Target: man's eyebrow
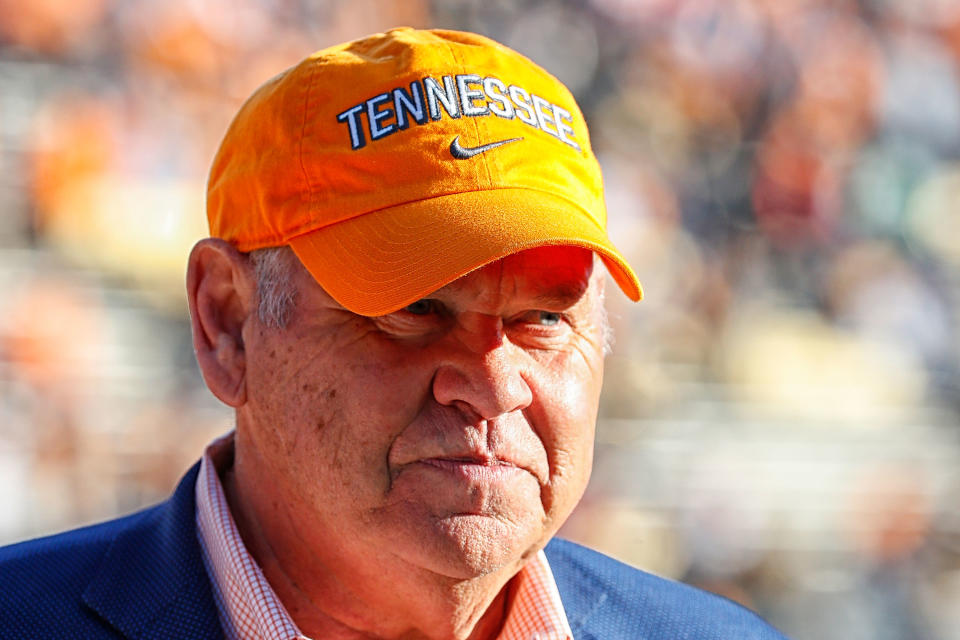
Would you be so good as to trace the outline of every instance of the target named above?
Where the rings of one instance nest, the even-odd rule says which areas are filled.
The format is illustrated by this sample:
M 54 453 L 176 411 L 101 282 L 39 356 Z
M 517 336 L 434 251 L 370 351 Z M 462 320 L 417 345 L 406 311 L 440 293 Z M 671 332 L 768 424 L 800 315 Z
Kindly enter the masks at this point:
M 532 302 L 537 305 L 569 307 L 579 301 L 585 294 L 589 286 L 589 280 L 582 283 L 574 284 L 567 284 L 559 285 L 538 293 L 532 298 Z

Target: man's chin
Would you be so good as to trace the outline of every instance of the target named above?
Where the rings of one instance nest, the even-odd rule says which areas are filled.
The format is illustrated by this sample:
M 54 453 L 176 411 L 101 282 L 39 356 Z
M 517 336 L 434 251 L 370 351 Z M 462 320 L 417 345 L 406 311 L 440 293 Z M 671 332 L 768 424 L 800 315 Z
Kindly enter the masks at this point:
M 431 527 L 432 531 L 424 532 L 415 553 L 419 556 L 417 564 L 437 574 L 458 580 L 468 580 L 504 571 L 510 575 L 516 572 L 529 555 L 541 536 L 525 522 L 526 526 L 495 516 L 479 514 L 452 514 L 436 520 Z

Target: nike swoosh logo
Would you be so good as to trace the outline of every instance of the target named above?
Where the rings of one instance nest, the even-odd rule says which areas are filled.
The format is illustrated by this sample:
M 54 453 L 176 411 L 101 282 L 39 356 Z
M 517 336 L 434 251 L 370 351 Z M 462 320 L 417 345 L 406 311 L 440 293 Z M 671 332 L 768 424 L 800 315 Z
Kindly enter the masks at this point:
M 508 139 L 497 141 L 474 147 L 465 147 L 460 144 L 458 135 L 452 141 L 449 148 L 452 156 L 457 159 L 468 159 L 494 148 L 513 142 L 522 140 L 522 137 Z

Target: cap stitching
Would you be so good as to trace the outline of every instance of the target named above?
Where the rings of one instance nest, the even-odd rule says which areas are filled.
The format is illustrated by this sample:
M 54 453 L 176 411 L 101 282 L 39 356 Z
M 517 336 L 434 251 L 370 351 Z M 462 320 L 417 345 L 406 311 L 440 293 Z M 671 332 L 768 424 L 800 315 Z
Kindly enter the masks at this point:
M 594 215 L 579 203 L 565 196 L 550 190 L 525 186 L 521 187 L 506 187 L 484 188 L 461 190 L 432 195 L 426 198 L 420 198 L 389 204 L 379 208 L 366 211 L 348 217 L 335 223 L 314 228 L 304 228 L 310 225 L 303 225 L 282 238 L 276 238 L 277 243 L 288 243 L 295 238 L 328 226 L 363 216 L 394 208 L 444 197 L 472 193 L 507 190 L 527 191 L 546 194 L 555 198 L 561 200 L 579 210 L 600 230 L 606 233 L 605 227 L 596 220 Z M 273 239 L 264 239 L 264 241 L 273 241 Z
M 459 58 L 453 45 L 449 40 L 443 39 L 444 44 L 448 49 L 454 62 L 462 73 L 468 73 L 470 70 L 462 59 Z M 492 184 L 493 186 L 493 181 L 488 162 L 489 157 L 482 157 L 478 159 L 481 162 L 486 173 L 486 183 L 485 188 L 489 189 Z M 480 128 L 477 118 L 471 117 L 469 119 L 474 128 L 476 139 L 478 144 L 482 144 Z
M 307 208 L 312 219 L 313 205 L 316 200 L 314 192 L 314 187 L 306 168 L 303 155 L 310 100 L 319 64 L 313 64 L 310 71 L 309 79 L 305 93 L 303 108 L 303 120 L 300 133 L 298 158 L 306 186 L 306 190 L 310 195 L 310 201 Z
M 582 212 L 597 228 L 606 233 L 605 227 L 596 220 L 594 215 L 579 203 L 554 191 L 526 186 L 493 187 L 487 188 L 467 189 L 432 195 L 426 198 L 420 198 L 387 204 L 379 208 L 357 213 L 334 223 L 313 227 L 313 220 L 297 227 L 280 236 L 272 236 L 237 244 L 238 251 L 246 251 L 269 246 L 276 246 L 289 243 L 293 239 L 319 229 L 362 216 L 393 208 L 444 197 L 477 192 L 508 190 L 528 191 L 545 194 L 564 201 Z

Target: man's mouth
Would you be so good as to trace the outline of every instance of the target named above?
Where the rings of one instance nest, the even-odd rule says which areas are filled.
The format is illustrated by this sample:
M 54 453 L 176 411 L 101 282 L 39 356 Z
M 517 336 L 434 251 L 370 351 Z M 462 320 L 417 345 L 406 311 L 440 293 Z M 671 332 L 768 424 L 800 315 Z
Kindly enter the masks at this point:
M 434 468 L 442 472 L 457 475 L 465 479 L 477 481 L 490 481 L 499 480 L 524 470 L 516 465 L 503 460 L 466 457 L 444 457 L 442 458 L 431 458 L 420 460 L 416 464 Z

